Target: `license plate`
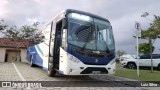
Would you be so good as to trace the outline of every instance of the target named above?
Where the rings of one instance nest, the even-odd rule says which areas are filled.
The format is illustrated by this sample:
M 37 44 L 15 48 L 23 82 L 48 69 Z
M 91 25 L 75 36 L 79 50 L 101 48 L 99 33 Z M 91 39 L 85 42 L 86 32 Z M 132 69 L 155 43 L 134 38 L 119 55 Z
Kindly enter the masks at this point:
M 100 74 L 102 72 L 100 71 L 92 71 L 92 74 Z

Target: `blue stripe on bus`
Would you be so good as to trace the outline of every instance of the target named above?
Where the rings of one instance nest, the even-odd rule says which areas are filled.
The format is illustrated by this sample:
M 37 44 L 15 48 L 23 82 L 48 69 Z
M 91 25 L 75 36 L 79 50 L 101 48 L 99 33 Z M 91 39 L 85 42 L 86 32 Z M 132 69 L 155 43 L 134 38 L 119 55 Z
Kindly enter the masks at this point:
M 44 56 L 44 55 L 40 47 L 38 46 L 40 45 L 36 45 L 36 46 L 40 53 Z
M 33 61 L 32 62 L 37 65 L 39 66 L 43 66 L 43 61 L 39 54 L 38 53 L 35 47 L 35 46 L 31 47 L 29 49 L 28 56 L 27 54 L 28 59 L 27 59 L 30 63 L 29 58 L 31 54 L 33 57 Z M 30 54 L 32 53 L 30 52 L 36 52 L 34 53 Z
M 107 65 L 109 62 L 115 58 L 115 56 L 114 52 L 112 52 L 112 56 L 111 57 L 99 58 L 93 58 L 84 56 L 77 53 L 73 51 L 68 49 L 67 52 L 72 55 L 76 57 L 82 62 L 85 64 L 92 65 Z M 96 62 L 96 60 L 97 59 L 100 61 Z

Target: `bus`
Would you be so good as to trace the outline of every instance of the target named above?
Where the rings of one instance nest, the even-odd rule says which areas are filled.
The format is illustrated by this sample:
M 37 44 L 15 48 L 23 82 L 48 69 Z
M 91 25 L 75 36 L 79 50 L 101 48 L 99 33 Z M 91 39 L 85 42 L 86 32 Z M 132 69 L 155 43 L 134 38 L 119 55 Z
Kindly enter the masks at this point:
M 57 72 L 64 75 L 95 75 L 114 74 L 115 72 L 115 43 L 111 24 L 108 20 L 102 17 L 86 12 L 72 9 L 68 9 L 61 12 L 45 25 L 46 26 L 39 31 L 41 31 L 40 33 L 44 38 L 43 42 L 27 48 L 27 60 L 30 64 L 32 66 L 37 65 L 43 67 L 43 69 L 48 71 L 48 76 L 55 77 Z

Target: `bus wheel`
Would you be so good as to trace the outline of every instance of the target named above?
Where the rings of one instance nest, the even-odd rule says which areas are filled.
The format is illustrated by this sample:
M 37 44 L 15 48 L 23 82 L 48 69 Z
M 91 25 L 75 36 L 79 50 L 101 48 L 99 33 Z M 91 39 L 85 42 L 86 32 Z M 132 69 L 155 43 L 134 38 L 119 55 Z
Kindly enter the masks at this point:
M 36 65 L 34 64 L 33 63 L 33 56 L 30 56 L 30 66 L 33 67 Z
M 56 71 L 53 67 L 53 64 L 51 63 L 49 63 L 48 68 L 48 76 L 51 77 L 55 77 L 56 75 Z

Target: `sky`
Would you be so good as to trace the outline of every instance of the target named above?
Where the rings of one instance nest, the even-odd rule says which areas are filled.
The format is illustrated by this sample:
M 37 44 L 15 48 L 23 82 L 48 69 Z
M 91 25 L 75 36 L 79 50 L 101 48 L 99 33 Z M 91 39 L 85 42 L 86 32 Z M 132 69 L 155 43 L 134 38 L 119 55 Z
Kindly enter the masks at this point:
M 110 21 L 113 28 L 113 31 L 115 39 L 116 46 L 116 50 L 123 50 L 127 52 L 129 54 L 134 54 L 136 53 L 135 49 L 136 43 L 136 39 L 132 37 L 135 35 L 136 28 L 135 30 L 135 22 L 139 22 L 141 24 L 141 28 L 143 29 L 147 29 L 149 27 L 149 23 L 153 20 L 153 15 L 157 15 L 160 16 L 160 0 L 0 0 L 0 19 L 4 19 L 6 24 L 11 25 L 9 26 L 17 25 L 15 26 L 29 25 L 37 21 L 41 23 L 40 25 L 42 26 L 50 20 L 57 14 L 61 11 L 67 9 L 74 9 L 89 12 L 100 16 L 106 18 Z M 156 46 L 156 49 L 154 53 L 160 53 L 159 48 L 160 50 L 160 44 L 158 40 L 157 40 L 154 45 Z M 141 15 L 145 12 L 149 12 L 149 16 L 146 18 L 142 18 Z M 144 40 L 140 40 L 141 43 Z

